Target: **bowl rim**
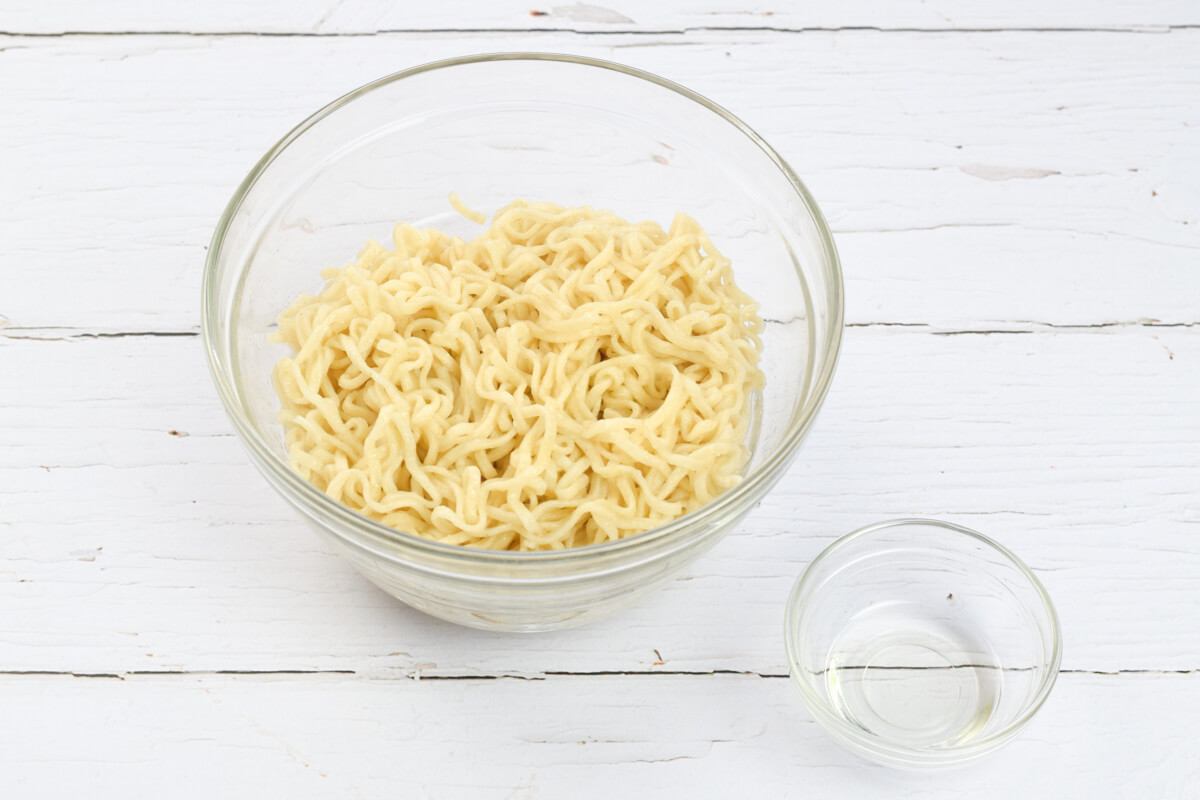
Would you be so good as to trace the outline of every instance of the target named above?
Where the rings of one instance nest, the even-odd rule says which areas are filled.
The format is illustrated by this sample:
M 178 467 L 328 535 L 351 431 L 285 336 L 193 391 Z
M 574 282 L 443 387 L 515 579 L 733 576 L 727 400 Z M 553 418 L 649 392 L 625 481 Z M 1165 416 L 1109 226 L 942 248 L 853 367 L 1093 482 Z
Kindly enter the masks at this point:
M 1063 646 L 1060 621 L 1053 602 L 1044 586 L 1031 569 L 1012 551 L 992 538 L 967 527 L 931 518 L 910 517 L 887 520 L 862 527 L 840 537 L 823 549 L 808 565 L 793 586 L 786 605 L 784 631 L 790 675 L 810 713 L 840 741 L 849 741 L 857 748 L 890 761 L 912 766 L 932 766 L 961 763 L 991 751 L 1012 737 L 1028 723 L 1049 697 L 1060 671 Z M 940 748 L 907 747 L 864 732 L 830 711 L 828 705 L 798 673 L 803 669 L 798 651 L 799 616 L 804 606 L 802 597 L 809 588 L 817 566 L 835 556 L 853 542 L 882 530 L 907 526 L 934 528 L 973 539 L 1004 558 L 1033 587 L 1047 614 L 1052 645 L 1047 672 L 1036 694 L 1021 715 L 998 731 L 981 738 L 971 740 L 960 746 Z
M 201 291 L 201 323 L 203 344 L 212 379 L 224 407 L 242 442 L 261 467 L 268 469 L 294 492 L 292 499 L 337 520 L 346 529 L 332 531 L 343 538 L 347 531 L 433 555 L 494 565 L 574 561 L 618 553 L 645 550 L 727 510 L 770 483 L 769 478 L 787 466 L 820 411 L 839 359 L 844 325 L 844 282 L 840 260 L 829 226 L 813 196 L 787 162 L 763 138 L 731 112 L 694 91 L 649 72 L 614 62 L 576 55 L 539 52 L 504 52 L 469 55 L 434 61 L 382 77 L 349 92 L 305 118 L 268 150 L 240 183 L 217 223 L 205 260 Z M 641 533 L 615 541 L 550 551 L 497 551 L 439 542 L 386 526 L 337 502 L 298 475 L 263 439 L 243 411 L 231 377 L 226 375 L 219 342 L 217 266 L 228 228 L 253 186 L 283 151 L 313 126 L 362 96 L 390 84 L 431 71 L 498 61 L 539 61 L 565 63 L 617 72 L 655 84 L 702 106 L 730 124 L 762 150 L 786 178 L 806 208 L 819 235 L 819 243 L 830 268 L 828 340 L 828 358 L 813 379 L 813 390 L 793 418 L 780 445 L 736 486 L 693 512 Z

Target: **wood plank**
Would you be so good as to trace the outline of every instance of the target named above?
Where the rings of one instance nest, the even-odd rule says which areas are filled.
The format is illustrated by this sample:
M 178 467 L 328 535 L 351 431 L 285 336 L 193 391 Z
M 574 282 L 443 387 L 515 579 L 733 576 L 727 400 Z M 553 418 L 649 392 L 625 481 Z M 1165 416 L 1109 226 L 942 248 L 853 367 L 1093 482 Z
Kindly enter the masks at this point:
M 606 0 L 605 4 L 569 3 L 559 0 L 487 0 L 415 6 L 407 3 L 383 3 L 376 0 L 299 0 L 289 4 L 241 3 L 231 0 L 214 0 L 201 6 L 180 2 L 156 3 L 145 0 L 118 0 L 100 7 L 82 0 L 60 1 L 47 6 L 28 1 L 8 5 L 0 16 L 0 31 L 26 33 L 175 31 L 295 33 L 313 35 L 405 30 L 567 30 L 587 32 L 638 31 L 678 31 L 697 28 L 767 28 L 789 30 L 820 28 L 855 28 L 947 30 L 978 29 L 1097 29 L 1134 30 L 1200 23 L 1196 7 L 1182 0 L 1047 3 L 1019 0 L 998 5 L 956 1 L 870 0 L 832 4 L 772 2 L 739 3 L 728 0 L 657 0 L 653 4 L 628 0 Z
M 23 330 L 47 326 L 106 331 L 196 330 L 201 265 L 215 221 L 241 177 L 274 140 L 313 109 L 368 80 L 404 67 L 470 51 L 539 49 L 613 58 L 677 79 L 727 105 L 770 139 L 808 181 L 837 232 L 847 274 L 849 321 L 925 323 L 953 329 L 1022 321 L 1071 326 L 1133 321 L 1200 322 L 1196 298 L 1200 285 L 1200 105 L 1200 30 L 1159 35 L 1069 34 L 881 34 L 867 31 L 805 34 L 723 31 L 667 36 L 539 34 L 528 36 L 397 35 L 341 38 L 167 37 L 0 38 L 0 88 L 10 112 L 0 117 L 0 143 L 6 155 L 6 179 L 0 186 L 0 239 L 6 242 L 5 269 L 0 270 L 0 325 Z M 28 276 L 53 276 L 52 303 L 45 282 Z
M 737 670 L 779 675 L 784 669 L 781 635 L 784 599 L 805 564 L 835 536 L 882 518 L 917 515 L 947 518 L 982 530 L 1014 548 L 1039 572 L 1057 603 L 1066 635 L 1065 667 L 1087 670 L 1200 668 L 1200 555 L 1194 545 L 1200 516 L 1200 328 L 1124 328 L 949 336 L 892 327 L 848 328 L 843 358 L 825 408 L 795 467 L 735 534 L 650 600 L 614 619 L 575 631 L 523 638 L 456 629 L 401 606 L 362 580 L 307 530 L 248 464 L 210 388 L 198 338 L 156 337 L 38 341 L 0 339 L 0 374 L 20 377 L 0 390 L 0 607 L 22 609 L 0 619 L 0 669 L 117 672 L 134 670 L 347 669 L 366 674 L 478 675 L 558 671 Z
M 1047 704 L 1019 739 L 986 760 L 959 771 L 912 773 L 870 765 L 841 750 L 807 715 L 788 680 L 738 676 L 571 677 L 540 681 L 378 681 L 346 676 L 200 676 L 114 680 L 43 676 L 3 677 L 0 686 L 6 723 L 0 731 L 0 785 L 16 796 L 75 796 L 82 785 L 92 797 L 167 796 L 178 798 L 245 796 L 477 798 L 735 797 L 747 791 L 769 798 L 808 798 L 816 791 L 836 797 L 920 796 L 931 800 L 1002 796 L 1037 798 L 1098 797 L 1122 800 L 1193 797 L 1200 766 L 1194 731 L 1164 720 L 1195 720 L 1200 713 L 1197 675 L 1110 676 L 1063 674 Z
M 1200 5 L 1184 2 L 961 3 L 948 0 L 740 6 L 716 0 L 564 5 L 505 0 L 426 7 L 361 0 L 188 4 L 117 0 L 102 7 L 71 1 L 6 4 L 0 13 L 1 34 L 0 223 L 0 609 L 0 796 L 210 796 L 601 797 L 859 796 L 1191 797 L 1200 783 L 1200 751 L 1186 723 L 1200 713 L 1200 555 L 1193 544 L 1200 521 L 1200 132 Z M 207 380 L 197 333 L 199 272 L 210 232 L 229 194 L 256 157 L 305 114 L 352 87 L 396 69 L 464 52 L 532 48 L 607 57 L 659 72 L 712 96 L 758 127 L 804 175 L 834 224 L 846 266 L 849 328 L 839 380 L 799 463 L 738 532 L 645 604 L 592 628 L 534 637 L 494 635 L 447 626 L 401 606 L 367 584 L 308 532 L 246 462 Z M 1066 673 L 1033 727 L 1010 748 L 972 769 L 930 776 L 882 770 L 845 754 L 808 718 L 783 674 L 782 603 L 796 574 L 834 536 L 872 520 L 910 514 L 942 516 L 989 532 L 1028 558 L 1056 598 L 1066 634 Z M 184 31 L 180 36 L 64 36 L 66 31 Z M 482 26 L 509 33 L 358 34 Z M 282 37 L 193 35 L 202 32 L 281 33 Z

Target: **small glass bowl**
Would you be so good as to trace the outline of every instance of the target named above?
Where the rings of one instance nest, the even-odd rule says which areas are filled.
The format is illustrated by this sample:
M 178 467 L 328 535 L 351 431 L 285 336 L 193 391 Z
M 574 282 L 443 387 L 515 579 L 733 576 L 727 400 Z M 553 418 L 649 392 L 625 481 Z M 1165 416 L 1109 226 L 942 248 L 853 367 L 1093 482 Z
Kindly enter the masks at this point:
M 837 540 L 814 559 L 794 587 L 787 608 L 785 631 L 791 675 L 810 714 L 838 741 L 853 752 L 878 763 L 904 767 L 954 766 L 978 758 L 1009 742 L 1028 722 L 1048 697 L 1059 671 L 1062 646 L 1057 616 L 1046 590 L 1025 564 L 1003 546 L 968 528 L 933 520 L 900 519 L 864 527 Z

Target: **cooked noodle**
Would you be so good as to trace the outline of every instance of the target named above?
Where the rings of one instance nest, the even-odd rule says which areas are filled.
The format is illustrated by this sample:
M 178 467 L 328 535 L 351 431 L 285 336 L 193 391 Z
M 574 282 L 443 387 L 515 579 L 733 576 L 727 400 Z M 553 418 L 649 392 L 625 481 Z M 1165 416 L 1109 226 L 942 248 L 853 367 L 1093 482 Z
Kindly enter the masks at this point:
M 486 232 L 469 241 L 399 223 L 393 233 L 395 252 L 371 241 L 353 264 L 321 272 L 327 283 L 318 297 L 304 295 L 280 315 L 274 341 L 289 344 L 293 354 L 278 361 L 273 372 L 291 463 L 299 474 L 337 501 L 391 527 L 447 543 L 508 550 L 548 550 L 606 542 L 648 530 L 700 507 L 740 481 L 752 393 L 764 381 L 758 366 L 761 326 L 756 304 L 734 284 L 731 268 L 693 218 L 679 213 L 666 233 L 655 222 L 630 223 L 606 211 L 517 201 L 497 212 Z M 477 215 L 452 196 L 452 204 L 469 219 Z

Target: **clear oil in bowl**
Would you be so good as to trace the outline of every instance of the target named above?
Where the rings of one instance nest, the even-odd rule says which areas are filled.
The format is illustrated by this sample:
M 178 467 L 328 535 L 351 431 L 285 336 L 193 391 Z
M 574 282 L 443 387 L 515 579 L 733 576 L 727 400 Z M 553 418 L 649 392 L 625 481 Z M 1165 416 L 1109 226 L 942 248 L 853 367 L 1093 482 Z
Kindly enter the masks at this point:
M 833 644 L 826 664 L 825 679 L 831 708 L 847 722 L 883 739 L 909 747 L 948 747 L 963 744 L 983 729 L 1001 700 L 1004 672 L 991 649 L 964 630 L 951 625 L 931 622 L 905 603 L 873 607 L 856 616 Z

